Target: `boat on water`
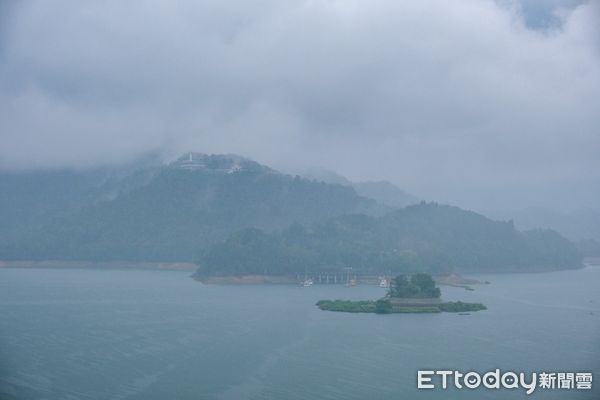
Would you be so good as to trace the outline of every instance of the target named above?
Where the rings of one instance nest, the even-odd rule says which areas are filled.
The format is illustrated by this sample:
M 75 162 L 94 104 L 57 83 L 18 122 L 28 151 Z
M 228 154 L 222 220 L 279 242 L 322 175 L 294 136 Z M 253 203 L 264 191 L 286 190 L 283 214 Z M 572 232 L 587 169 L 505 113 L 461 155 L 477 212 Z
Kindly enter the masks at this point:
M 313 285 L 314 283 L 312 279 L 307 279 L 302 283 L 303 287 L 309 287 Z
M 389 288 L 389 284 L 388 280 L 384 278 L 380 278 L 379 285 L 379 287 L 384 288 Z

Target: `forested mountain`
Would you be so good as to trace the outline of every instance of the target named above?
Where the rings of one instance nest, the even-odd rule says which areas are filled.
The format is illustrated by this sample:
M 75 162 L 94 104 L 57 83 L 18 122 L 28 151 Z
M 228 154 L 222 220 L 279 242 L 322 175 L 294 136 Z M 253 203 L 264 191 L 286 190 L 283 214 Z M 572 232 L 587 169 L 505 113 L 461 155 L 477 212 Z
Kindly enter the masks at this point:
M 59 217 L 67 216 L 96 203 L 109 200 L 121 193 L 143 184 L 153 175 L 161 164 L 158 156 L 150 154 L 131 163 L 114 167 L 100 167 L 78 170 L 70 169 L 16 171 L 0 171 L 0 244 L 17 237 L 22 234 L 42 227 Z
M 352 187 L 315 181 L 283 174 L 253 161 L 234 155 L 211 155 L 188 153 L 168 165 L 151 162 L 119 169 L 99 169 L 80 172 L 70 171 L 15 173 L 0 173 L 0 260 L 35 260 L 45 259 L 101 261 L 201 261 L 203 274 L 233 274 L 256 273 L 283 274 L 294 272 L 336 270 L 349 266 L 364 273 L 443 272 L 458 270 L 529 270 L 578 266 L 579 254 L 572 244 L 553 231 L 547 230 L 518 232 L 510 222 L 496 222 L 477 214 L 454 207 L 423 203 L 381 214 L 392 209 L 379 206 L 375 201 L 359 196 Z
M 445 273 L 457 271 L 530 271 L 577 267 L 581 264 L 581 257 L 574 245 L 554 231 L 547 230 L 517 231 L 511 222 L 496 222 L 475 213 L 449 206 L 421 203 L 378 217 L 363 215 L 343 215 L 307 227 L 296 224 L 278 234 L 271 234 L 255 229 L 241 230 L 225 241 L 208 249 L 202 258 L 198 272 L 199 276 L 250 274 L 294 274 L 343 271 L 344 267 L 352 267 L 353 273 L 377 275 L 418 272 Z
M 3 218 L 20 228 L 5 229 L 0 245 L 0 259 L 78 259 L 82 260 L 187 261 L 195 260 L 203 247 L 224 239 L 234 231 L 247 227 L 255 227 L 269 231 L 284 228 L 295 222 L 307 224 L 345 213 L 367 212 L 375 206 L 375 202 L 358 196 L 351 187 L 322 183 L 282 174 L 258 163 L 234 155 L 208 155 L 197 153 L 189 153 L 167 166 L 142 168 L 136 172 L 115 178 L 99 172 L 97 176 L 90 173 L 55 176 L 49 180 L 42 175 L 27 175 L 30 182 L 24 185 L 18 174 L 2 180 L 3 196 Z
M 98 186 L 104 183 L 106 176 L 103 171 L 96 170 L 77 173 L 65 170 L 51 172 L 21 173 L 0 173 L 0 240 L 6 240 L 10 237 L 37 226 L 43 225 L 53 218 L 92 202 L 94 198 L 99 195 L 96 191 Z

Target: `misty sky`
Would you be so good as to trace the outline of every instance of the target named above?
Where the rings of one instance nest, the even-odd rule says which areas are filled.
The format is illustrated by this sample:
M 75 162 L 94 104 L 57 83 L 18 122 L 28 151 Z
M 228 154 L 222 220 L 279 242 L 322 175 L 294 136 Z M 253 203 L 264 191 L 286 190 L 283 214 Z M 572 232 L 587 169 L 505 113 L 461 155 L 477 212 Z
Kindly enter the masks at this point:
M 0 168 L 81 167 L 126 162 L 147 152 L 157 152 L 168 158 L 189 150 L 211 153 L 238 153 L 284 171 L 297 171 L 316 166 L 336 171 L 353 180 L 387 179 L 423 198 L 477 208 L 543 206 L 566 208 L 596 207 L 600 194 L 600 3 L 568 0 L 494 1 L 367 0 L 145 1 L 0 1 Z

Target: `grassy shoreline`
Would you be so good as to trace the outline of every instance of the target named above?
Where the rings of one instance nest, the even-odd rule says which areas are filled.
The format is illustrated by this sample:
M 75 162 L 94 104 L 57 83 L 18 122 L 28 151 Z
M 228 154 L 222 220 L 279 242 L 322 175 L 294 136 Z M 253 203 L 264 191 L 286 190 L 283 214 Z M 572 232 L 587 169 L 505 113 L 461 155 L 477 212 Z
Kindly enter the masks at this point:
M 486 306 L 480 303 L 468 303 L 459 301 L 455 302 L 445 302 L 416 305 L 392 305 L 388 299 L 381 299 L 376 301 L 368 300 L 359 301 L 343 300 L 336 300 L 319 300 L 316 304 L 319 309 L 326 311 L 356 313 L 376 313 L 380 314 L 401 313 L 434 313 L 449 312 L 453 313 L 466 312 L 473 312 L 487 309 Z

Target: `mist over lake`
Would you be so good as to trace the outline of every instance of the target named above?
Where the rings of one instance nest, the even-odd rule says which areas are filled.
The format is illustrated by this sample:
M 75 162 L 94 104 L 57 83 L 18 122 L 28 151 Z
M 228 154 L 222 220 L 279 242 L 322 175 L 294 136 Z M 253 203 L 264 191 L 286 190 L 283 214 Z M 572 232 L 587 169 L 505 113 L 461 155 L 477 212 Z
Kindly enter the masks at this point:
M 331 313 L 321 311 L 313 305 L 321 298 L 376 299 L 384 294 L 384 289 L 374 286 L 315 285 L 309 288 L 292 285 L 215 286 L 201 284 L 190 279 L 187 272 L 166 271 L 0 269 L 0 398 L 7 399 L 354 399 L 430 398 L 515 399 L 528 398 L 521 390 L 417 391 L 416 374 L 418 368 L 488 371 L 496 368 L 521 371 L 599 371 L 600 267 L 589 267 L 582 269 L 547 273 L 479 275 L 475 278 L 492 282 L 488 285 L 477 285 L 473 291 L 442 285 L 444 299 L 485 302 L 489 310 L 469 315 L 445 314 L 418 314 L 390 315 Z M 597 399 L 597 385 L 592 392 L 538 390 L 532 399 Z

